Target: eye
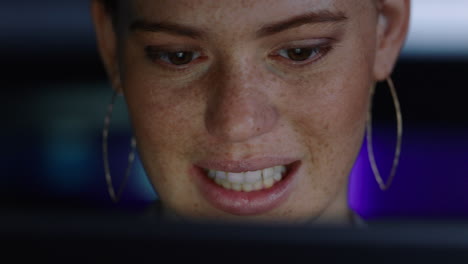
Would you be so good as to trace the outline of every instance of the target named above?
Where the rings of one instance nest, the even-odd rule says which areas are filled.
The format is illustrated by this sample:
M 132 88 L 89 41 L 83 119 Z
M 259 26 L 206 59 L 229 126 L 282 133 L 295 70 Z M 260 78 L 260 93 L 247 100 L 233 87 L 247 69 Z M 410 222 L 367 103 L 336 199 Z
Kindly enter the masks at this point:
M 321 48 L 317 47 L 309 48 L 295 48 L 283 49 L 278 52 L 278 55 L 285 58 L 290 60 L 299 62 L 304 61 L 317 56 L 321 56 Z
M 186 65 L 190 63 L 200 57 L 200 52 L 192 51 L 186 51 L 182 50 L 178 51 L 171 52 L 173 51 L 165 51 L 155 50 L 151 47 L 148 47 L 146 50 L 149 58 L 154 61 L 160 60 L 168 64 L 170 64 L 176 66 L 181 66 Z
M 162 53 L 160 57 L 160 59 L 168 63 L 170 63 L 176 65 L 184 65 L 189 63 L 198 58 L 200 54 L 198 52 L 186 51 L 179 51 L 175 52 L 172 52 Z

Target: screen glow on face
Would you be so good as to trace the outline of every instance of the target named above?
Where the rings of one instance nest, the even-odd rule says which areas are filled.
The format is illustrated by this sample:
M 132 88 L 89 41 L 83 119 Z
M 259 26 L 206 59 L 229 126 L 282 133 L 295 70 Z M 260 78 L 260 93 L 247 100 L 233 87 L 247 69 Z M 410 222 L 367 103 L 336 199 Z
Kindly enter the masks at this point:
M 370 1 L 351 3 L 347 0 L 278 0 L 273 7 L 268 0 L 250 1 L 251 7 L 247 9 L 239 1 L 221 0 L 215 4 L 211 1 L 198 1 L 196 8 L 192 8 L 193 2 L 188 0 L 157 2 L 141 0 L 126 24 L 120 57 L 123 90 L 126 98 L 139 148 L 140 156 L 148 176 L 163 202 L 179 214 L 198 217 L 217 217 L 235 219 L 288 219 L 292 221 L 303 221 L 317 216 L 335 203 L 346 203 L 346 182 L 362 140 L 371 84 L 375 45 L 375 28 L 376 23 L 375 8 Z M 275 174 L 276 183 L 265 180 L 263 187 L 251 185 L 240 187 L 238 182 L 209 184 L 208 176 L 240 181 L 242 172 L 256 178 L 260 173 L 272 176 L 278 167 L 284 174 Z M 163 2 L 171 7 L 162 8 Z

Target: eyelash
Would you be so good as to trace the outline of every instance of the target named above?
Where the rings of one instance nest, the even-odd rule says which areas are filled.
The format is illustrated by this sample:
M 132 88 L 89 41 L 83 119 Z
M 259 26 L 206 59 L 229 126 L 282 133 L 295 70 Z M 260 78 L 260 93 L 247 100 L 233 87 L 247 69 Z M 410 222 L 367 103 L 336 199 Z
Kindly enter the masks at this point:
M 162 64 L 167 67 L 169 67 L 175 70 L 182 70 L 190 66 L 195 60 L 199 59 L 203 59 L 204 57 L 200 51 L 196 51 L 192 49 L 183 49 L 171 51 L 167 50 L 159 49 L 153 46 L 149 46 L 145 48 L 147 57 L 153 62 L 157 63 Z M 192 56 L 189 62 L 178 65 L 171 62 L 171 56 L 177 56 L 177 53 L 192 53 Z
M 157 48 L 153 46 L 149 46 L 145 49 L 148 58 L 153 62 L 157 63 L 162 64 L 172 70 L 181 71 L 179 70 L 184 70 L 189 67 L 193 64 L 198 60 L 202 60 L 205 58 L 200 51 L 196 51 L 189 49 L 182 49 L 173 51 L 169 51 Z M 317 61 L 324 57 L 332 48 L 332 46 L 327 44 L 328 45 L 302 46 L 283 48 L 276 51 L 270 56 L 278 60 L 284 60 L 288 64 L 293 67 L 299 67 L 304 66 Z M 171 55 L 175 55 L 178 53 L 193 53 L 192 57 L 189 62 L 178 65 L 171 62 Z M 290 55 L 289 52 L 295 49 L 309 50 L 312 53 L 306 59 L 302 60 L 294 60 L 287 57 Z
M 308 64 L 316 62 L 324 57 L 327 53 L 331 51 L 332 47 L 331 45 L 322 45 L 318 46 L 305 46 L 293 47 L 283 48 L 278 50 L 270 56 L 279 60 L 283 60 L 291 66 L 295 67 L 299 67 L 308 65 Z M 289 57 L 289 52 L 293 50 L 297 50 L 298 49 L 307 50 L 311 53 L 306 59 L 302 60 L 294 60 Z

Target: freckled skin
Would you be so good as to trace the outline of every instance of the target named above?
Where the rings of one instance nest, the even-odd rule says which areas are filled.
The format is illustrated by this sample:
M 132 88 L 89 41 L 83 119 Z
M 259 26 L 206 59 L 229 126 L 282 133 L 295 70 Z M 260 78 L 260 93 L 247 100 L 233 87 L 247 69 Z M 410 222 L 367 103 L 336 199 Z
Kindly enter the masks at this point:
M 166 208 L 183 217 L 227 219 L 232 220 L 280 220 L 300 222 L 322 219 L 339 219 L 345 222 L 349 213 L 346 199 L 348 176 L 362 143 L 371 87 L 383 74 L 376 73 L 376 67 L 381 64 L 393 65 L 397 53 L 385 61 L 376 60 L 378 45 L 378 12 L 374 1 L 348 0 L 215 0 L 135 0 L 125 2 L 120 22 L 118 48 L 119 82 L 113 85 L 123 90 L 129 109 L 143 164 L 150 179 Z M 297 183 L 288 199 L 278 207 L 263 214 L 250 216 L 235 216 L 214 208 L 203 198 L 187 173 L 188 166 L 200 160 L 215 157 L 237 160 L 269 154 L 291 156 L 303 160 Z M 253 32 L 263 25 L 316 9 L 324 9 L 344 12 L 348 18 L 345 23 L 330 25 L 305 25 L 262 39 L 252 38 Z M 318 60 L 302 67 L 293 67 L 268 55 L 281 45 L 298 40 L 336 38 L 331 50 Z M 146 45 L 188 45 L 201 47 L 208 59 L 178 72 L 169 70 L 147 58 L 144 51 Z M 134 17 L 180 23 L 204 29 L 209 32 L 205 38 L 197 40 L 160 33 L 132 33 L 125 27 Z M 390 67 L 385 72 L 386 76 L 391 71 Z

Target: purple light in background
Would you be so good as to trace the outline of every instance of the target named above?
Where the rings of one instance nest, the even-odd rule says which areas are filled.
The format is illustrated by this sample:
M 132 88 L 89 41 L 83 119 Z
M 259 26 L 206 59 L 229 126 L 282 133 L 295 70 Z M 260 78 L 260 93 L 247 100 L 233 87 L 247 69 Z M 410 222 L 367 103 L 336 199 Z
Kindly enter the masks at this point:
M 419 127 L 405 130 L 403 141 L 400 163 L 395 179 L 390 189 L 384 192 L 380 190 L 375 180 L 369 164 L 365 142 L 350 176 L 349 201 L 351 207 L 358 213 L 366 219 L 393 218 L 468 218 L 468 131 L 459 129 L 439 129 Z M 388 176 L 393 156 L 395 138 L 391 129 L 377 128 L 374 141 L 374 151 L 383 178 Z

